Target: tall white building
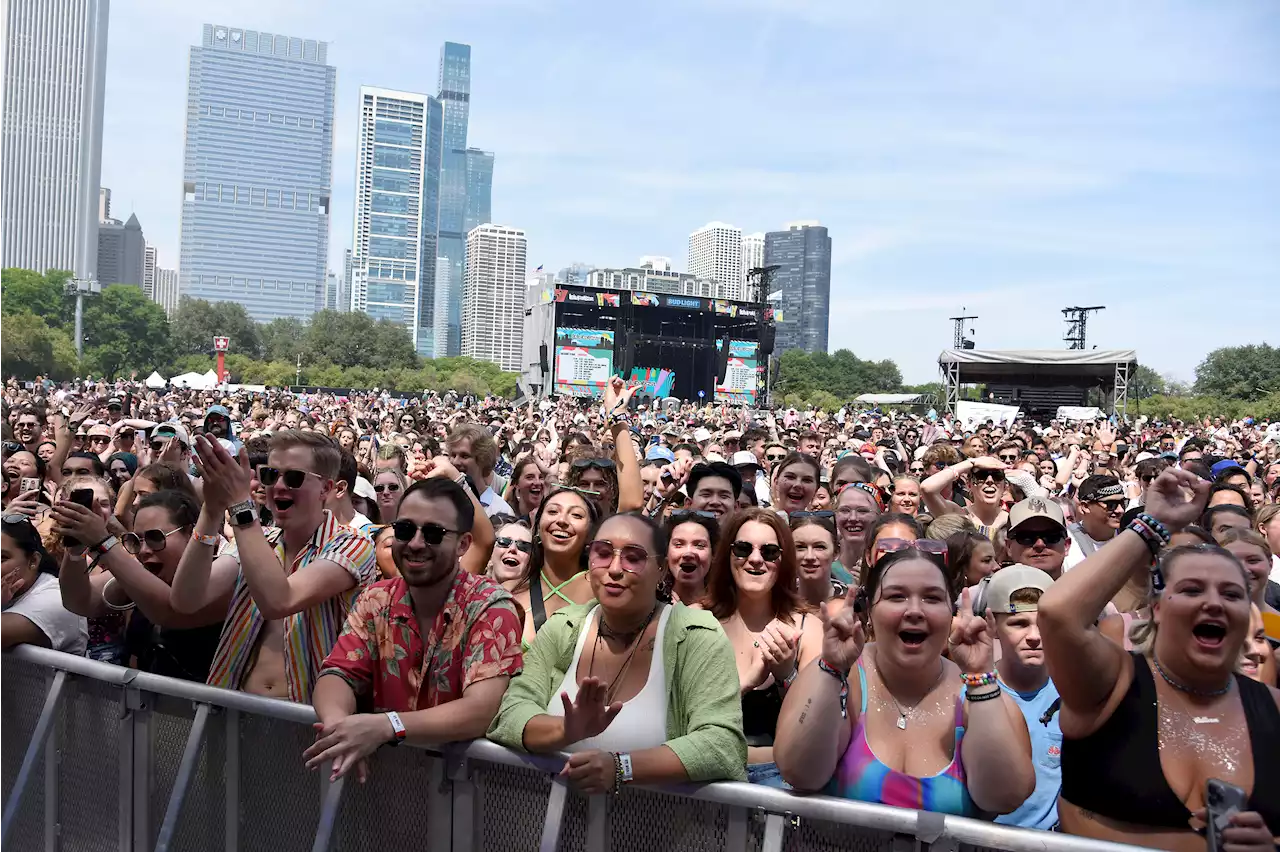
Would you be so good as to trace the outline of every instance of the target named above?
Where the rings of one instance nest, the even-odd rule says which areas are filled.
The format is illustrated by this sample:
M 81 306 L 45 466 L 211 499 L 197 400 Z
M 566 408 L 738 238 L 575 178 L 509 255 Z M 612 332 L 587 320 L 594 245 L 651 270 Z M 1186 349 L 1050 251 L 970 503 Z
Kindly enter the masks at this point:
M 462 355 L 496 363 L 504 371 L 519 372 L 523 366 L 522 340 L 526 285 L 526 238 L 524 230 L 493 224 L 482 224 L 467 233 L 465 279 L 462 291 Z
M 740 228 L 721 222 L 711 222 L 691 234 L 689 238 L 689 273 L 698 278 L 712 280 L 723 285 L 724 299 L 740 299 L 742 295 L 743 236 Z
M 178 305 L 180 299 L 178 270 L 174 269 L 156 268 L 154 295 L 152 299 L 164 309 L 167 315 L 171 317 Z
M 759 297 L 748 284 L 750 270 L 764 267 L 765 245 L 765 235 L 762 231 L 752 234 L 744 235 L 742 243 L 743 260 L 742 265 L 742 298 L 752 302 Z
M 109 0 L 5 0 L 3 7 L 3 131 L 0 140 L 0 266 L 27 268 L 42 272 L 51 268 L 71 270 L 78 278 L 96 277 L 102 140 L 109 6 Z
M 157 261 L 157 251 L 154 245 L 145 244 L 142 286 L 144 293 L 149 299 L 155 300 L 155 281 Z

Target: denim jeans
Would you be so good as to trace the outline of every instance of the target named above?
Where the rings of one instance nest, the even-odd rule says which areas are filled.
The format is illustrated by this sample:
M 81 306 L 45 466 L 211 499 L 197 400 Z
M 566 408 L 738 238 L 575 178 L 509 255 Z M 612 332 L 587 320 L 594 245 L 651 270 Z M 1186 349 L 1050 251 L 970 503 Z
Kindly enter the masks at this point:
M 748 764 L 746 768 L 749 783 L 757 784 L 787 790 L 793 789 L 783 779 L 776 763 L 762 763 L 758 764 Z

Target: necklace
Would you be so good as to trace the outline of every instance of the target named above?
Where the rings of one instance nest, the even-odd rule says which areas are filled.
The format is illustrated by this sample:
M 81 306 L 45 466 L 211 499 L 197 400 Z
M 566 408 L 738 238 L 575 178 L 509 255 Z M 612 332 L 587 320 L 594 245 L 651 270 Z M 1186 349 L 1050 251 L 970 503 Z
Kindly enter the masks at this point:
M 1232 680 L 1228 680 L 1225 686 L 1215 690 L 1203 690 L 1188 686 L 1176 680 L 1165 671 L 1153 653 L 1152 660 L 1154 667 L 1167 684 L 1182 692 L 1199 697 L 1209 698 L 1223 696 L 1231 690 Z
M 646 630 L 657 610 L 656 604 L 638 628 L 632 631 L 619 631 L 612 628 L 608 625 L 602 614 L 598 621 L 598 639 L 602 637 L 606 639 L 619 640 L 628 646 L 640 634 Z
M 616 637 L 627 636 L 627 644 L 631 646 L 623 663 L 618 672 L 606 687 L 606 705 L 611 704 L 625 677 L 631 663 L 641 643 L 637 640 L 642 637 L 660 607 L 656 602 L 654 607 L 647 616 L 638 630 L 627 634 L 611 634 Z M 592 653 L 588 671 L 588 677 L 593 676 L 595 655 L 603 639 L 608 638 L 605 633 L 607 627 L 602 613 L 598 621 L 597 636 L 593 645 Z
M 904 711 L 902 707 L 893 695 L 883 677 L 878 666 L 875 667 L 876 675 L 898 714 L 896 726 L 899 730 L 905 730 L 910 717 L 923 701 L 937 686 L 941 682 L 946 667 L 940 664 L 940 670 L 938 676 L 930 687 L 917 703 Z

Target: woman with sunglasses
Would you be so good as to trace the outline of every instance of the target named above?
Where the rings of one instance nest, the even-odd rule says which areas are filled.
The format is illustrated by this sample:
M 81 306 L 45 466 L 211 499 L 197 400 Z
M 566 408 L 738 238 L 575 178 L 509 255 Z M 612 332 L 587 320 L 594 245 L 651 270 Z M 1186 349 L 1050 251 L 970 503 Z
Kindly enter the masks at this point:
M 1180 546 L 1160 554 L 1174 532 L 1198 518 L 1208 498 L 1209 483 L 1182 469 L 1164 471 L 1148 490 L 1143 511 L 1105 545 L 1056 581 L 1041 599 L 1038 620 L 1050 674 L 1061 695 L 1062 783 L 1059 811 L 1062 831 L 1086 837 L 1184 852 L 1205 849 L 1205 840 L 1195 832 L 1202 826 L 1210 778 L 1240 787 L 1248 799 L 1223 833 L 1228 849 L 1271 850 L 1280 827 L 1280 766 L 1274 759 L 1280 723 L 1280 691 L 1235 673 L 1250 624 L 1249 577 L 1234 555 L 1215 545 Z M 1135 651 L 1127 652 L 1100 632 L 1095 622 L 1136 570 L 1151 567 L 1156 553 L 1161 555 L 1152 572 L 1151 621 L 1134 629 Z
M 511 591 L 526 614 L 524 641 L 529 644 L 551 614 L 564 606 L 589 602 L 593 594 L 586 569 L 586 549 L 598 520 L 596 503 L 573 488 L 561 488 L 549 492 L 533 521 L 533 548 L 523 576 Z
M 638 513 L 623 513 L 604 520 L 589 548 L 588 563 L 594 601 L 557 610 L 525 653 L 523 672 L 512 678 L 488 737 L 508 747 L 539 753 L 571 752 L 562 774 L 583 794 L 615 792 L 626 783 L 661 784 L 742 779 L 746 754 L 732 650 L 712 615 L 679 604 L 665 605 L 657 596 L 665 572 L 662 557 L 667 545 L 662 529 Z
M 6 650 L 18 644 L 29 644 L 77 655 L 85 654 L 88 636 L 85 619 L 67 610 L 58 591 L 58 565 L 45 549 L 39 534 L 26 516 L 5 512 L 0 530 L 0 603 L 4 607 L 0 619 L 0 647 Z
M 492 520 L 496 530 L 493 550 L 488 563 L 487 573 L 489 577 L 509 590 L 513 588 L 525 574 L 533 549 L 532 532 L 527 522 L 508 515 L 496 515 Z
M 803 669 L 790 689 L 779 720 L 775 753 L 784 778 L 798 789 L 900 807 L 967 816 L 1008 813 L 1019 807 L 1036 786 L 1029 737 L 1021 712 L 999 686 L 994 669 L 993 624 L 973 614 L 967 592 L 954 623 L 942 542 L 916 541 L 887 553 L 868 567 L 862 585 L 834 616 L 825 606 L 821 612 L 824 631 L 819 661 Z
M 1006 488 L 1006 467 L 1003 462 L 991 457 L 980 457 L 968 459 L 937 472 L 920 484 L 925 507 L 936 517 L 950 513 L 967 514 L 981 533 L 991 536 L 1007 522 L 1008 516 L 1002 504 Z M 968 486 L 969 501 L 964 508 L 941 496 L 952 487 L 963 476 Z M 1042 493 L 1027 474 L 1020 477 L 1024 489 L 1029 485 L 1035 496 Z
M 847 586 L 856 586 L 863 565 L 866 543 L 866 533 L 883 511 L 880 493 L 872 484 L 864 482 L 850 482 L 836 495 L 835 514 L 835 523 L 839 537 L 839 557 L 833 564 L 833 576 Z
M 377 472 L 373 480 L 373 486 L 380 519 L 385 523 L 392 523 L 396 518 L 399 504 L 407 485 L 407 480 L 401 472 L 394 468 L 389 468 Z
M 719 525 L 714 514 L 704 511 L 677 510 L 669 514 L 666 520 L 666 528 L 668 532 L 668 544 L 665 562 L 670 575 L 670 591 L 675 600 L 691 605 L 701 600 L 706 593 L 706 582 L 712 558 L 719 539 Z
M 800 512 L 808 510 L 817 490 L 820 473 L 818 462 L 812 457 L 798 452 L 792 452 L 773 468 L 771 486 L 772 508 L 782 513 Z
M 785 692 L 798 670 L 817 657 L 820 650 L 821 623 L 815 618 L 808 618 L 809 609 L 796 594 L 797 569 L 794 542 L 786 522 L 774 511 L 756 508 L 729 515 L 708 576 L 707 592 L 700 606 L 710 611 L 720 622 L 735 651 L 742 701 L 743 727 L 749 746 L 747 772 L 749 781 L 777 787 L 784 786 L 773 759 L 773 742 L 778 716 Z
M 89 555 L 101 570 L 86 575 L 83 564 L 84 555 L 68 550 L 59 577 L 62 599 L 68 610 L 93 619 L 112 614 L 127 615 L 124 662 L 140 670 L 171 677 L 204 682 L 217 646 L 229 600 L 219 601 L 190 616 L 175 612 L 169 604 L 170 585 L 185 547 L 189 542 L 201 509 L 192 496 L 182 491 L 172 490 L 148 494 L 139 501 L 134 530 L 113 538 L 99 516 L 71 502 L 60 502 L 53 511 L 61 532 L 89 545 L 102 541 L 101 547 L 90 547 Z
M 798 577 L 798 596 L 814 609 L 824 602 L 842 600 L 848 590 L 848 586 L 832 575 L 832 566 L 836 553 L 836 543 L 837 537 L 832 513 L 815 512 L 811 513 L 796 513 L 790 516 L 789 521 L 797 559 Z

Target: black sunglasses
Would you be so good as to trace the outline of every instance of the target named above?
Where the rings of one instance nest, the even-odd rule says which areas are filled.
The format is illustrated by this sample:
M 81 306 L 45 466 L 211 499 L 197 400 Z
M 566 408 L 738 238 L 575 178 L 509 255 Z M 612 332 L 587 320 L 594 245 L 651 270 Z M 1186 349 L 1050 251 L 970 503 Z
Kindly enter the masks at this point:
M 766 454 L 765 459 L 769 461 L 780 461 L 786 458 L 785 454 Z
M 146 530 L 140 534 L 133 532 L 125 533 L 120 540 L 123 547 L 129 554 L 136 555 L 140 552 L 142 543 L 146 544 L 151 551 L 155 552 L 165 549 L 167 537 L 181 530 L 181 526 L 166 533 L 159 529 Z
M 1046 546 L 1052 546 L 1063 542 L 1067 536 L 1066 531 L 1061 529 L 1035 531 L 1031 530 L 1012 531 L 1008 533 L 1008 538 L 1023 546 L 1034 546 L 1037 541 L 1043 541 Z
M 749 558 L 757 548 L 753 543 L 743 540 L 735 540 L 731 546 L 731 551 L 734 556 L 741 559 Z M 782 552 L 781 546 L 777 544 L 765 544 L 758 547 L 762 559 L 767 562 L 777 561 L 780 557 Z
M 678 524 L 697 518 L 716 519 L 715 513 L 703 510 L 691 510 L 683 509 L 671 512 L 668 516 L 671 522 Z
M 573 461 L 573 467 L 577 469 L 585 469 L 596 468 L 604 470 L 612 470 L 616 466 L 612 460 L 605 458 L 586 458 Z
M 295 489 L 301 488 L 305 482 L 307 476 L 314 476 L 319 479 L 325 479 L 317 473 L 296 469 L 281 469 L 268 466 L 260 466 L 258 470 L 258 479 L 263 486 L 270 487 L 283 477 L 286 488 Z
M 375 492 L 380 494 L 386 491 L 392 493 L 400 492 L 401 487 L 398 482 L 391 482 L 393 483 L 377 484 L 373 486 Z
M 3 452 L 7 454 L 18 452 L 23 450 L 24 446 L 20 443 L 12 441 L 5 441 L 2 446 Z
M 412 541 L 420 530 L 426 544 L 432 546 L 439 545 L 447 534 L 457 534 L 458 530 L 452 530 L 438 524 L 430 522 L 425 523 L 420 526 L 408 519 L 400 519 L 391 524 L 394 536 L 397 540 L 407 543 Z
M 506 548 L 514 545 L 518 551 L 527 554 L 532 553 L 532 542 L 528 541 L 518 540 L 508 537 L 495 537 L 495 547 L 500 548 Z
M 1001 454 L 997 457 L 1003 462 L 1010 463 L 1016 463 L 1019 457 L 1017 453 L 1009 453 L 1005 454 Z
M 90 435 L 87 440 L 91 443 L 101 443 L 105 444 L 111 442 L 111 436 L 95 435 Z
M 970 475 L 973 482 L 978 483 L 984 482 L 989 480 L 998 483 L 1003 483 L 1006 478 L 1004 471 L 998 470 L 975 470 Z
M 834 520 L 835 515 L 834 511 L 828 510 L 815 510 L 811 511 L 800 511 L 788 513 L 788 520 L 797 520 L 810 518 Z

